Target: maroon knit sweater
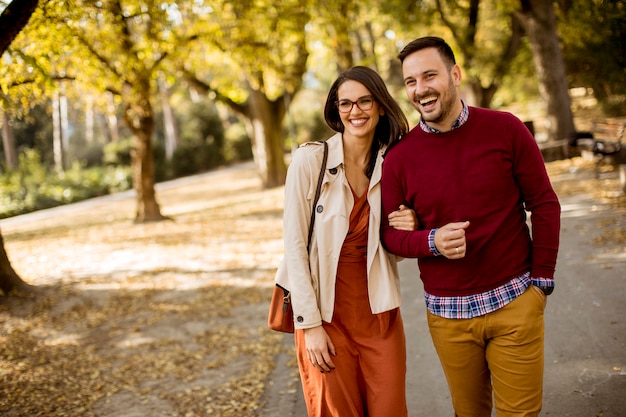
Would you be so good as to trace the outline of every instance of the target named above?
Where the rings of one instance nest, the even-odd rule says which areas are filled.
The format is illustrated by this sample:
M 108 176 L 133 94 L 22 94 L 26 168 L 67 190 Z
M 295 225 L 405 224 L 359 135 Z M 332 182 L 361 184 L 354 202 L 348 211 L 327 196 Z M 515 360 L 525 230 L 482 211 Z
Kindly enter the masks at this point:
M 468 121 L 457 129 L 439 134 L 425 133 L 418 125 L 389 151 L 383 164 L 382 199 L 384 218 L 402 203 L 416 210 L 421 229 L 413 232 L 398 231 L 383 221 L 383 242 L 390 252 L 409 258 L 418 258 L 421 279 L 427 292 L 436 296 L 466 296 L 491 290 L 528 271 L 532 277 L 553 278 L 559 241 L 560 221 L 560 205 L 549 181 L 542 156 L 534 139 L 525 126 L 513 114 L 471 107 Z M 466 220 L 471 222 L 466 230 L 467 252 L 464 259 L 450 260 L 442 256 L 434 256 L 429 249 L 428 234 L 431 229 Z M 532 239 L 528 228 L 525 209 L 532 213 Z

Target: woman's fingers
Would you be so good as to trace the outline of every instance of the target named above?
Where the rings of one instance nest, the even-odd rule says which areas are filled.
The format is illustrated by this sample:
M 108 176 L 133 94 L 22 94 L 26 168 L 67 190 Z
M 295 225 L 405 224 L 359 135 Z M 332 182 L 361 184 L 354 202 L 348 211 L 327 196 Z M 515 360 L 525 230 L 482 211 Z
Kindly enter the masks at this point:
M 313 366 L 322 372 L 329 372 L 336 367 L 335 366 L 331 358 L 331 354 L 335 355 L 336 353 L 334 345 L 321 325 L 315 328 L 305 330 L 305 341 L 307 348 L 307 355 Z
M 412 231 L 417 229 L 419 225 L 415 212 L 411 209 L 403 205 L 399 205 L 399 209 L 389 214 L 388 219 L 389 225 L 399 230 Z

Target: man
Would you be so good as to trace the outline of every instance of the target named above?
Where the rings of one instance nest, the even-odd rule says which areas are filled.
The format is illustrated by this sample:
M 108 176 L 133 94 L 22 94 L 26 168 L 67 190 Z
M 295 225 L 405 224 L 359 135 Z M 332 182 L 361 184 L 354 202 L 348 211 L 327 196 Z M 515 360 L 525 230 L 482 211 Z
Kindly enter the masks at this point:
M 414 208 L 421 227 L 416 231 L 400 231 L 383 224 L 383 239 L 388 250 L 400 256 L 417 258 L 424 287 L 430 333 L 447 379 L 456 415 L 460 417 L 491 417 L 493 395 L 498 416 L 538 416 L 542 405 L 544 327 L 543 316 L 547 296 L 553 290 L 560 224 L 560 205 L 548 178 L 540 151 L 528 129 L 512 114 L 467 106 L 460 98 L 458 88 L 461 82 L 461 71 L 448 44 L 440 38 L 424 37 L 409 43 L 399 55 L 408 98 L 421 115 L 420 123 L 389 151 L 384 162 L 382 185 L 383 215 L 388 216 L 402 204 Z M 532 237 L 526 221 L 526 211 L 531 213 Z

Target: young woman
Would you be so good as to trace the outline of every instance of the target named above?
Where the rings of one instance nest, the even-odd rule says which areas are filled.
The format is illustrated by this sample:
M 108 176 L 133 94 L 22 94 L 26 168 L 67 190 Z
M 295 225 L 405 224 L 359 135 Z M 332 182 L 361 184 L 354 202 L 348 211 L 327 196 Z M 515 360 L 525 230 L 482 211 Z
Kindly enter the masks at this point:
M 295 341 L 300 374 L 309 417 L 382 417 L 407 415 L 405 392 L 406 362 L 405 336 L 399 308 L 401 301 L 396 258 L 385 251 L 380 240 L 381 213 L 381 195 L 380 184 L 383 156 L 385 148 L 408 131 L 408 123 L 398 104 L 393 100 L 380 76 L 368 67 L 354 67 L 340 75 L 330 89 L 324 111 L 327 124 L 338 133 L 328 139 L 328 157 L 319 200 L 315 208 L 316 216 L 309 252 L 307 248 L 310 217 L 323 154 L 323 145 L 317 142 L 303 144 L 294 154 L 287 174 L 284 211 L 285 255 L 295 321 Z M 414 211 L 402 207 L 385 219 L 394 227 L 405 230 L 415 230 L 416 222 Z

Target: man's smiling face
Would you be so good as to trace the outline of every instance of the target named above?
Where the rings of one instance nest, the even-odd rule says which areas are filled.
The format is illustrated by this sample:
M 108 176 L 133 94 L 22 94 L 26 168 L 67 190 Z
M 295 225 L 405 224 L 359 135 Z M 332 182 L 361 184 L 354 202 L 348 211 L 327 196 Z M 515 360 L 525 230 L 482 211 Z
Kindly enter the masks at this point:
M 402 65 L 404 81 L 407 95 L 412 105 L 418 110 L 423 120 L 433 127 L 443 131 L 448 131 L 460 113 L 462 106 L 457 89 L 461 81 L 461 72 L 456 64 L 449 69 L 436 48 L 425 48 L 407 56 Z

